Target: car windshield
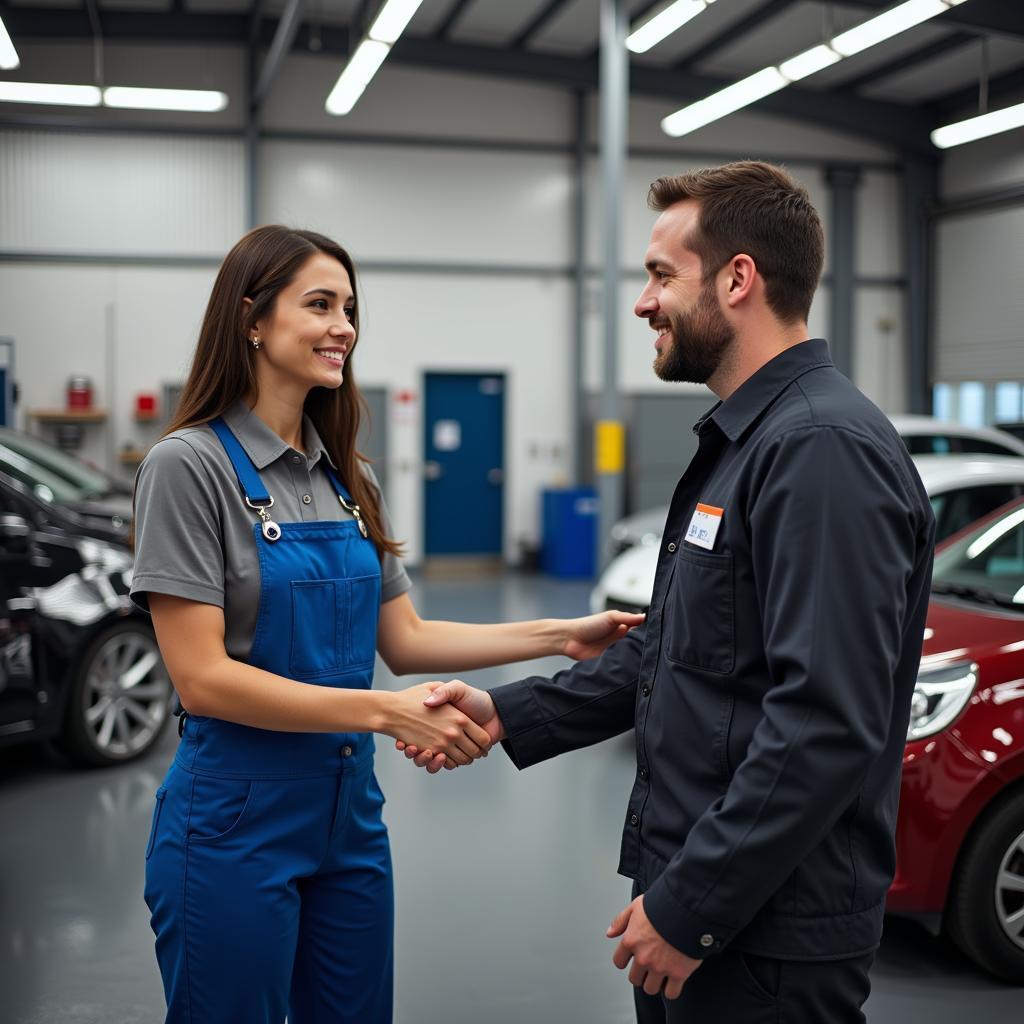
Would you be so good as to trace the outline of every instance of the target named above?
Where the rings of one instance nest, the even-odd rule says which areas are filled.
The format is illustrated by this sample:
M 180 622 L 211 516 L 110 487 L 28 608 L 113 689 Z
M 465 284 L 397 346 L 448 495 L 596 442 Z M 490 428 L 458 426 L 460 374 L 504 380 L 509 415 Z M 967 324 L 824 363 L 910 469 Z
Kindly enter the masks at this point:
M 0 432 L 0 458 L 5 464 L 14 456 L 20 456 L 24 473 L 26 464 L 34 465 L 43 474 L 49 474 L 41 482 L 52 488 L 52 477 L 57 476 L 63 483 L 58 501 L 80 501 L 108 495 L 115 489 L 110 478 L 76 458 L 40 440 L 19 432 L 3 429 Z M 32 486 L 33 482 L 22 476 L 12 468 L 10 472 Z
M 1024 612 L 1024 505 L 1018 504 L 1002 516 L 969 533 L 936 555 L 933 579 L 933 591 L 957 596 L 981 603 L 1004 607 L 1015 607 Z

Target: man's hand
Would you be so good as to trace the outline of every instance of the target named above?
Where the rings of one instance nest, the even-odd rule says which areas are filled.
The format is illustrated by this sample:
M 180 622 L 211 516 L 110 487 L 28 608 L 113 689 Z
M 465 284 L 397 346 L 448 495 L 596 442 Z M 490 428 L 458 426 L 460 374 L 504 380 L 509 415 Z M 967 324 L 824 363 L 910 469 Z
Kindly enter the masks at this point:
M 642 894 L 632 901 L 614 920 L 606 933 L 609 938 L 623 936 L 612 957 L 615 967 L 624 970 L 632 959 L 633 965 L 629 974 L 630 982 L 651 996 L 662 994 L 668 999 L 678 998 L 687 979 L 700 966 L 701 961 L 687 957 L 661 937 L 650 922 L 645 913 Z
M 470 686 L 460 680 L 454 680 L 446 683 L 434 682 L 424 684 L 431 692 L 422 703 L 429 707 L 438 707 L 448 703 L 485 730 L 492 745 L 505 737 L 504 729 L 492 699 L 487 692 Z M 395 745 L 398 750 L 404 750 L 406 757 L 433 775 L 443 767 L 451 769 L 458 765 L 442 753 L 435 754 L 432 749 L 422 749 L 398 740 Z
M 566 629 L 566 636 L 562 650 L 563 654 L 576 660 L 585 660 L 597 657 L 609 646 L 622 637 L 632 628 L 641 625 L 646 617 L 641 614 L 616 611 L 607 611 L 595 615 L 564 621 Z

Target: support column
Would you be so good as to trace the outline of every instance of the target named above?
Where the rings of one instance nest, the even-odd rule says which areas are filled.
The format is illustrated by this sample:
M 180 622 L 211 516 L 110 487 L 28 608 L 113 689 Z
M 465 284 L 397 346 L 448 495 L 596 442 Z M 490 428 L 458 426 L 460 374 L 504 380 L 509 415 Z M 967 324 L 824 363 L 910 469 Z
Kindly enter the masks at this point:
M 852 380 L 855 331 L 855 302 L 857 191 L 861 175 L 859 169 L 843 167 L 829 167 L 825 173 L 830 190 L 831 225 L 828 243 L 831 283 L 829 317 L 829 342 L 833 359 L 837 368 Z
M 628 52 L 625 46 L 627 22 L 624 0 L 602 0 L 601 15 L 600 88 L 600 148 L 603 224 L 603 383 L 595 434 L 595 474 L 599 499 L 599 513 L 597 539 L 597 565 L 603 567 L 606 540 L 612 524 L 622 515 L 624 506 L 624 437 L 618 381 L 621 207 L 627 149 L 628 97 Z
M 573 484 L 579 486 L 589 477 L 588 468 L 585 464 L 587 416 L 584 368 L 586 309 L 586 208 L 587 158 L 586 114 L 587 93 L 581 90 L 574 93 L 574 129 L 575 145 L 573 165 L 574 194 L 573 201 L 573 317 L 574 321 L 570 367 L 572 395 L 571 417 L 572 431 L 572 453 L 571 472 Z
M 902 189 L 904 255 L 906 274 L 904 309 L 906 348 L 906 410 L 911 413 L 931 415 L 932 410 L 932 346 L 930 340 L 932 321 L 932 254 L 934 250 L 934 220 L 932 216 L 938 193 L 937 166 L 936 162 L 908 157 L 904 163 Z

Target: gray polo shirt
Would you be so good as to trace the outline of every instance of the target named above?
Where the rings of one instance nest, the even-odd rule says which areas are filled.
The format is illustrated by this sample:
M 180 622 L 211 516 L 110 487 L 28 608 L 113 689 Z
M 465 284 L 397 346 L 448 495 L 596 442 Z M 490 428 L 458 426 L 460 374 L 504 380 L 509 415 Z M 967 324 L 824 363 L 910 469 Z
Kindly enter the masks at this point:
M 233 658 L 247 660 L 257 619 L 260 577 L 253 530 L 258 515 L 245 504 L 233 466 L 218 438 L 208 426 L 176 431 L 154 444 L 137 473 L 135 518 L 136 548 L 131 598 L 148 612 L 148 592 L 170 594 L 224 608 L 226 652 Z M 223 417 L 255 465 L 266 488 L 275 501 L 271 516 L 277 522 L 351 519 L 338 500 L 325 468 L 317 466 L 322 458 L 334 466 L 309 417 L 304 418 L 303 439 L 308 454 L 292 449 L 242 403 L 238 403 Z M 386 553 L 382 560 L 382 603 L 407 591 L 412 585 L 399 559 Z M 392 535 L 386 508 L 382 508 L 385 533 Z M 376 482 L 368 466 L 366 473 Z

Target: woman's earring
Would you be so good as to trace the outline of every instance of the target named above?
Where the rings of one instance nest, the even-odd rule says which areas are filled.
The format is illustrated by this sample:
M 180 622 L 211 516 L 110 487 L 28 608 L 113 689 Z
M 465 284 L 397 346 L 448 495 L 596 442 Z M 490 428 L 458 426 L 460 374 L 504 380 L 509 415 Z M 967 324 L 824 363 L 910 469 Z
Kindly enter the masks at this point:
M 257 337 L 253 337 L 251 340 L 253 348 L 258 350 L 261 346 L 261 340 Z

